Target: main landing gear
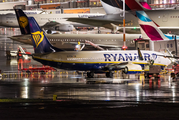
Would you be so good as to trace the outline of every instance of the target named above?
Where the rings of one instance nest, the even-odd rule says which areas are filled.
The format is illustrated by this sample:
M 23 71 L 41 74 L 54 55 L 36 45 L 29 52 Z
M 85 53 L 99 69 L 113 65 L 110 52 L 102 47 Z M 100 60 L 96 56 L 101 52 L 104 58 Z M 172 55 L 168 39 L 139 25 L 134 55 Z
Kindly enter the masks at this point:
M 50 34 L 53 32 L 51 30 L 47 30 L 47 33 Z
M 99 26 L 98 28 L 98 34 L 100 34 L 101 33 L 100 28 Z
M 113 78 L 113 74 L 112 71 L 108 71 L 110 72 L 106 72 L 106 77 L 109 78 Z M 94 72 L 87 72 L 87 77 L 89 78 L 93 78 L 94 76 Z
M 110 70 L 109 72 L 106 72 L 106 77 L 109 78 L 113 78 L 113 74 Z
M 87 72 L 87 77 L 89 78 L 93 78 L 94 76 L 94 72 Z

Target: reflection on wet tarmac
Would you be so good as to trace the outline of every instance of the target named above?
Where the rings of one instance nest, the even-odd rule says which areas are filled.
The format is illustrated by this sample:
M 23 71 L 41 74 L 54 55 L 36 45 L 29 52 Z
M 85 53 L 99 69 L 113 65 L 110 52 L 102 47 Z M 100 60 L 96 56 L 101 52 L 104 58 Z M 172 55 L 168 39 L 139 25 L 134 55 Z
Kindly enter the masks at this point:
M 138 80 L 132 81 L 131 80 L 121 81 L 121 79 L 117 79 L 120 81 L 120 84 L 113 83 L 113 79 L 100 78 L 98 79 L 87 79 L 84 77 L 69 75 L 68 77 L 64 76 L 56 75 L 52 77 L 48 77 L 47 75 L 37 75 L 36 77 L 32 77 L 19 79 L 9 79 L 1 80 L 0 83 L 0 98 L 33 98 L 52 99 L 53 95 L 56 94 L 58 99 L 69 99 L 92 100 L 107 100 L 105 101 L 114 100 L 136 101 L 140 101 L 157 102 L 161 101 L 164 102 L 178 102 L 178 89 L 177 91 L 178 82 L 174 82 L 162 81 L 160 86 L 156 83 L 159 81 L 153 81 L 152 87 L 148 84 L 142 85 L 142 82 Z M 90 81 L 94 81 L 91 84 Z M 117 80 L 116 78 L 115 81 Z
M 89 79 L 85 78 L 85 75 L 79 75 L 72 71 L 67 72 L 59 70 L 56 72 L 52 72 L 46 73 L 42 75 L 37 72 L 29 75 L 24 71 L 19 71 L 19 66 L 18 68 L 19 63 L 22 65 L 17 59 L 18 58 L 13 58 L 9 60 L 6 59 L 5 52 L 7 50 L 16 50 L 19 44 L 13 42 L 7 37 L 13 34 L 14 31 L 11 31 L 2 36 L 2 29 L 0 29 L 0 71 L 2 69 L 3 77 L 0 81 L 0 98 L 30 98 L 52 99 L 53 95 L 57 95 L 57 99 L 69 99 L 92 100 L 98 100 L 111 101 L 109 100 L 133 101 L 140 102 L 138 101 L 158 102 L 162 101 L 163 102 L 172 102 L 177 103 L 179 100 L 179 87 L 177 81 L 173 82 L 170 78 L 166 77 L 165 79 L 161 78 L 160 80 L 156 80 L 152 81 L 151 80 L 145 81 L 141 81 L 138 79 L 122 79 L 117 76 L 112 79 L 106 78 L 100 75 L 99 78 L 93 78 Z M 27 45 L 21 45 L 29 51 L 33 53 L 32 47 Z M 31 60 L 31 65 L 42 65 L 35 61 Z M 26 67 L 30 64 L 27 62 L 23 63 L 23 67 Z

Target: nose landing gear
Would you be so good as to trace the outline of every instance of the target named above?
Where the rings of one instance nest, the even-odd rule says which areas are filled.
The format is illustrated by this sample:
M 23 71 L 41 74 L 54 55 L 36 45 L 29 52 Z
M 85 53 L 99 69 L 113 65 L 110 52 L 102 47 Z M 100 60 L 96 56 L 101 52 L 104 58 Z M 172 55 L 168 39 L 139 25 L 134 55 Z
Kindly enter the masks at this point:
M 87 72 L 87 77 L 89 78 L 93 78 L 94 76 L 94 72 Z

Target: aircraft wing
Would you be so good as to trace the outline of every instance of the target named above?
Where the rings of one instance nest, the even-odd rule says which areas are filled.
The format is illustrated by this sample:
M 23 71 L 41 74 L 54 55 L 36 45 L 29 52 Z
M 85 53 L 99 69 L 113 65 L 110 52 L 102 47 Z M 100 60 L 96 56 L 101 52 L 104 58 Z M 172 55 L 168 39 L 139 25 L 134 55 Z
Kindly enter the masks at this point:
M 156 56 L 160 56 L 168 58 L 172 58 L 179 59 L 179 57 L 175 56 L 168 56 L 162 55 L 158 55 Z
M 123 24 L 123 19 L 117 21 L 113 20 L 100 19 L 92 18 L 67 18 L 67 21 L 76 22 L 86 24 L 93 26 L 100 27 L 104 27 L 109 29 L 113 29 L 113 26 L 110 24 L 112 23 L 116 25 Z M 126 21 L 126 23 L 129 23 L 129 21 Z

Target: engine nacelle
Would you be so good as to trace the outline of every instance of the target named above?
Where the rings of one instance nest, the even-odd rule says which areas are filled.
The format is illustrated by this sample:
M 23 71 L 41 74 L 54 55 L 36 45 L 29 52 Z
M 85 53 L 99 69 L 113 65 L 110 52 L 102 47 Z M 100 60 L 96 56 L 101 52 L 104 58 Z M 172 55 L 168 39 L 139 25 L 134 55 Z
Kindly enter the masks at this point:
M 123 73 L 128 74 L 132 74 L 141 73 L 143 71 L 141 66 L 140 65 L 132 64 L 128 64 L 124 67 L 123 72 Z
M 73 27 L 74 29 L 73 25 L 67 24 L 61 24 L 56 26 L 55 25 L 55 30 L 58 31 L 68 32 L 69 31 L 73 31 Z

